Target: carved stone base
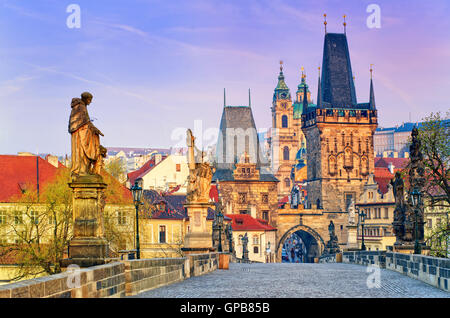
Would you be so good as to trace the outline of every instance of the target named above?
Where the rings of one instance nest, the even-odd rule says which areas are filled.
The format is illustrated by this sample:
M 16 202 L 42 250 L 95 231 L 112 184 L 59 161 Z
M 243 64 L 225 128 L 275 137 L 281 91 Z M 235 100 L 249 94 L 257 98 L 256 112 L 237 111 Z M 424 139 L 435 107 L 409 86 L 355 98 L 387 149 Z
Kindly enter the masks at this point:
M 65 265 L 72 264 L 76 264 L 82 267 L 99 265 L 105 263 L 108 256 L 108 243 L 103 237 L 103 210 L 105 202 L 104 190 L 106 185 L 100 175 L 86 175 L 76 177 L 69 185 L 73 192 L 73 237 L 69 243 L 68 252 L 68 259 L 65 259 L 60 263 Z
M 196 249 L 203 249 L 214 250 L 213 246 L 212 245 L 212 239 L 211 234 L 207 233 L 187 233 L 185 237 L 184 246 L 185 248 Z
M 356 249 L 358 249 L 357 234 L 357 226 L 355 225 L 347 225 L 347 229 L 348 235 L 346 247 L 347 250 Z
M 414 254 L 414 247 L 415 243 L 413 242 L 404 242 L 406 243 L 398 244 L 400 243 L 395 243 L 393 247 L 393 252 L 407 254 Z M 424 245 L 424 243 L 419 243 L 421 246 L 421 254 L 426 255 L 430 252 L 429 251 L 430 247 Z
M 191 202 L 184 205 L 186 207 L 189 218 L 189 232 L 185 236 L 184 241 L 184 245 L 182 249 L 185 253 L 197 252 L 198 253 L 206 253 L 214 250 L 212 242 L 212 233 L 208 230 L 207 225 L 207 220 L 208 208 L 213 205 L 210 203 L 193 203 Z

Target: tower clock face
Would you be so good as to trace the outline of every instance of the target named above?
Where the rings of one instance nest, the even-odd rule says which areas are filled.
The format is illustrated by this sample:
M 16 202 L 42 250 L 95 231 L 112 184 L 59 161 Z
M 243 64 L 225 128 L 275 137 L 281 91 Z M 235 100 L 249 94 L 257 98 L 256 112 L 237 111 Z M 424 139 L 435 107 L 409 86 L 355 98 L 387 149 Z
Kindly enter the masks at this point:
M 281 98 L 285 99 L 286 97 L 286 93 L 282 93 L 281 96 Z

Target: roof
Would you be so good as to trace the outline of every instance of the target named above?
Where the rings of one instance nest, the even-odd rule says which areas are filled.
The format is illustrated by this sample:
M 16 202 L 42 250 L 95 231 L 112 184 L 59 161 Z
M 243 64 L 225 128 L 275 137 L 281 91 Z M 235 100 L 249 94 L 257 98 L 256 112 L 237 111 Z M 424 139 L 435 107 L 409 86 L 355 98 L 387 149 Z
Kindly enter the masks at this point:
M 214 174 L 212 178 L 212 182 L 216 182 L 217 180 L 222 181 L 235 181 L 233 173 L 233 170 L 229 169 L 217 169 Z M 262 168 L 260 168 L 259 180 L 238 180 L 241 182 L 253 182 L 257 181 L 262 182 L 279 182 L 279 181 L 274 175 L 270 173 L 266 170 Z
M 254 218 L 250 215 L 246 214 L 227 214 L 226 217 L 229 217 L 232 221 L 231 223 L 233 231 L 276 231 L 277 229 L 269 225 L 267 221 L 259 219 Z
M 380 157 L 376 157 L 374 160 L 374 164 L 375 168 L 388 168 L 390 163 L 395 167 L 393 168 L 401 169 L 405 168 L 408 164 L 410 160 L 409 158 L 400 158 Z
M 247 106 L 227 106 L 223 108 L 217 145 L 216 150 L 216 160 L 218 168 L 223 169 L 232 169 L 232 167 L 236 158 L 240 158 L 243 152 L 246 151 L 250 154 L 255 154 L 256 158 L 251 158 L 259 165 L 261 153 L 260 148 L 260 144 L 254 119 L 251 108 Z M 227 136 L 233 138 L 236 136 L 238 143 L 244 143 L 246 136 L 253 139 L 248 141 L 248 145 L 252 145 L 255 149 L 239 149 L 240 153 L 234 154 L 234 148 L 228 149 L 228 145 L 234 145 L 234 141 L 227 141 Z M 235 157 L 228 158 L 230 155 Z M 231 137 L 229 133 L 233 133 Z
M 346 35 L 342 33 L 326 33 L 324 43 L 322 69 L 322 102 L 329 103 L 334 107 L 352 107 L 357 104 L 349 51 Z
M 389 186 L 391 180 L 394 179 L 394 175 L 390 172 L 388 168 L 382 167 L 375 167 L 374 172 L 374 180 L 378 185 L 379 191 L 383 194 L 387 193 L 388 191 L 388 184 Z M 395 169 L 394 167 L 394 173 L 398 171 L 402 169 Z
M 142 167 L 135 171 L 131 172 L 127 175 L 131 185 L 133 185 L 134 184 L 136 179 L 141 178 L 156 166 L 159 164 L 169 156 L 165 155 L 162 155 L 161 161 L 156 164 L 155 163 L 155 158 L 153 157 L 145 163 Z
M 153 211 L 152 215 L 149 210 L 144 210 L 144 217 L 148 218 L 159 219 L 188 219 L 187 209 L 183 206 L 186 202 L 186 195 L 162 195 L 154 190 L 144 190 L 143 193 L 144 199 L 150 204 L 157 204 L 164 203 L 164 209 Z M 214 218 L 215 210 L 211 208 L 208 208 L 207 220 L 213 220 Z
M 39 184 L 40 188 L 47 183 L 53 181 L 62 165 L 58 168 L 57 168 L 45 160 L 40 157 L 32 156 L 0 155 L 0 202 L 10 202 L 13 198 L 13 197 L 21 195 L 26 186 L 32 186 L 35 190 L 37 186 L 38 175 L 37 170 L 39 167 Z

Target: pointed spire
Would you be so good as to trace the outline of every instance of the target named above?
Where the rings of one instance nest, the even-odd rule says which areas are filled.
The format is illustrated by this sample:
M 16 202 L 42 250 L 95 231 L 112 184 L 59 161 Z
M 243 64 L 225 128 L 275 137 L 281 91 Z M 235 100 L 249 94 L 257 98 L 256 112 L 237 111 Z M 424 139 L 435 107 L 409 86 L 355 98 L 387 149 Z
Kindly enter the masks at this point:
M 369 109 L 375 110 L 376 108 L 374 93 L 373 84 L 372 76 L 373 70 L 372 68 L 373 64 L 370 64 L 370 94 Z
M 324 15 L 324 20 L 325 34 L 327 33 L 327 29 L 326 28 L 327 24 L 326 17 L 326 13 L 324 13 L 323 17 Z
M 346 24 L 347 26 L 346 21 L 346 15 L 344 14 L 343 16 L 344 20 L 343 24 L 344 28 L 344 34 L 346 34 Z
M 307 87 L 305 84 L 303 87 L 303 101 L 302 99 L 303 107 L 303 111 L 305 112 L 308 106 L 307 91 Z
M 318 87 L 317 104 L 317 108 L 321 108 L 322 106 L 322 101 L 321 90 L 321 86 L 320 69 L 321 69 L 319 65 L 318 70 Z
M 224 90 L 224 109 L 226 106 L 226 96 L 225 87 Z
M 251 107 L 251 95 L 250 88 L 248 89 L 249 99 L 249 107 Z

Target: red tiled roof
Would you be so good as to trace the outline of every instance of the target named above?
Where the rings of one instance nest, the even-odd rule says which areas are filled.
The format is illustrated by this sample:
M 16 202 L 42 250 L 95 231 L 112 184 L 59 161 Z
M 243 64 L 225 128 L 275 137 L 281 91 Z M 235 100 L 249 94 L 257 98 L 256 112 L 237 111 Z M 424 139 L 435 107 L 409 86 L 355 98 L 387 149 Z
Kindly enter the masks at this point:
M 374 164 L 375 168 L 388 168 L 390 162 L 391 163 L 392 163 L 395 169 L 402 169 L 406 167 L 409 162 L 410 158 L 399 158 L 381 157 L 383 158 L 378 157 L 376 158 L 375 159 Z
M 267 221 L 253 218 L 251 215 L 245 214 L 226 214 L 225 216 L 230 218 L 232 221 L 232 230 L 235 231 L 273 231 L 277 229 L 269 225 Z
M 40 188 L 54 179 L 60 168 L 56 168 L 51 164 L 40 157 L 32 156 L 0 155 L 0 202 L 9 202 L 14 196 L 18 196 L 22 193 L 21 189 L 26 186 L 31 186 L 36 190 L 37 180 L 37 162 L 38 160 L 39 172 L 39 184 Z
M 278 208 L 280 208 L 285 205 L 285 204 L 289 202 L 289 196 L 284 196 L 286 197 L 281 198 L 278 203 Z
M 388 192 L 388 186 L 390 182 L 395 176 L 394 177 L 395 172 L 402 170 L 399 168 L 395 168 L 394 170 L 394 174 L 391 173 L 388 168 L 382 167 L 375 167 L 374 172 L 374 181 L 378 183 L 378 186 L 381 193 L 384 194 Z M 396 159 L 398 158 L 393 158 Z
M 158 164 L 155 164 L 155 159 L 154 157 L 146 162 L 142 167 L 135 171 L 128 173 L 128 177 L 131 186 L 134 185 L 136 179 L 140 178 L 142 177 L 156 166 L 160 163 L 167 158 L 167 155 L 163 155 L 160 162 L 158 162 Z
M 213 202 L 217 202 L 219 201 L 218 194 L 219 194 L 217 188 L 217 186 L 215 185 L 211 185 L 210 191 L 209 193 L 209 197 L 215 201 Z

